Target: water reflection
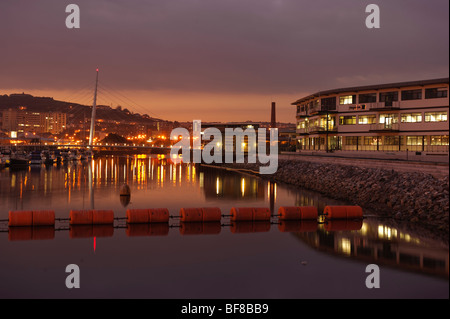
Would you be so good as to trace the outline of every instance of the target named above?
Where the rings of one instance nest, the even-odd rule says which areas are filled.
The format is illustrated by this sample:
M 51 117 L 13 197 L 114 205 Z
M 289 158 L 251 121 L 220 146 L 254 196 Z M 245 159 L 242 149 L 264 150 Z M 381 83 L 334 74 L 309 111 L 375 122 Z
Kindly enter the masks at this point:
M 74 162 L 49 166 L 35 166 L 20 170 L 4 169 L 0 171 L 0 219 L 6 219 L 9 210 L 55 209 L 57 217 L 66 217 L 71 209 L 113 209 L 116 216 L 125 216 L 126 208 L 168 207 L 172 215 L 178 215 L 180 207 L 199 207 L 211 205 L 222 207 L 222 213 L 234 206 L 270 207 L 272 213 L 276 214 L 280 206 L 315 206 L 321 213 L 326 205 L 341 205 L 345 203 L 325 198 L 316 193 L 287 187 L 252 176 L 240 174 L 230 171 L 201 167 L 170 160 L 162 156 L 149 157 L 145 155 L 120 157 L 111 156 L 84 162 Z M 232 234 L 269 233 L 274 231 L 295 237 L 317 250 L 344 257 L 448 278 L 449 268 L 448 249 L 442 248 L 436 243 L 403 230 L 399 225 L 391 225 L 380 219 L 369 218 L 358 221 L 349 220 L 339 221 L 279 221 L 275 218 L 270 222 L 183 223 L 131 225 L 123 223 L 112 226 L 63 226 L 67 229 L 69 239 L 115 237 L 117 233 L 123 232 L 129 237 L 167 236 L 174 232 L 184 235 L 222 235 L 225 231 Z M 55 239 L 55 228 L 20 227 L 9 229 L 8 241 L 41 240 Z M 119 196 L 119 189 L 124 182 L 131 187 L 131 197 Z
M 436 245 L 436 242 L 415 236 L 399 229 L 383 224 L 381 220 L 374 218 L 367 218 L 362 221 L 331 221 L 318 225 L 317 231 L 309 232 L 296 232 L 295 236 L 315 249 L 341 256 L 349 257 L 369 263 L 375 263 L 380 266 L 384 265 L 406 270 L 415 271 L 448 278 L 449 274 L 449 260 L 448 249 L 444 249 Z

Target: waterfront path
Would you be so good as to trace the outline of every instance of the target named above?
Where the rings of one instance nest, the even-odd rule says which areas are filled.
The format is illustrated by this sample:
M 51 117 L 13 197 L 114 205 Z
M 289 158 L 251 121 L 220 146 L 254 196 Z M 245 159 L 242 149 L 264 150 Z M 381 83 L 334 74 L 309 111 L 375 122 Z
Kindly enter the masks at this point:
M 436 162 L 428 161 L 406 160 L 383 158 L 372 158 L 348 157 L 332 154 L 323 153 L 319 155 L 320 154 L 288 153 L 283 153 L 279 156 L 279 160 L 295 160 L 319 163 L 329 163 L 353 166 L 364 168 L 377 168 L 387 170 L 393 170 L 399 172 L 420 172 L 433 175 L 438 178 L 449 176 L 449 164 L 442 161 Z

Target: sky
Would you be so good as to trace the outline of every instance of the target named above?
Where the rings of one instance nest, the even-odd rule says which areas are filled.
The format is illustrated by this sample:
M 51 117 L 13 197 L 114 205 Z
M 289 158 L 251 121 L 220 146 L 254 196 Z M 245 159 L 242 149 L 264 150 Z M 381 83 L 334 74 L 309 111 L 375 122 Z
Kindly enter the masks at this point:
M 345 87 L 449 77 L 449 0 L 214 0 L 51 0 L 2 0 L 0 4 L 0 94 L 25 93 L 85 104 L 92 104 L 95 84 L 96 67 L 100 69 L 98 103 L 113 106 L 121 105 L 132 111 L 169 120 L 186 121 L 270 121 L 271 101 L 277 104 L 277 121 L 295 123 L 295 107 L 290 104 L 303 96 L 319 91 Z M 66 28 L 66 6 L 72 3 L 80 7 L 80 29 Z M 366 28 L 366 5 L 378 4 L 380 11 L 380 28 Z

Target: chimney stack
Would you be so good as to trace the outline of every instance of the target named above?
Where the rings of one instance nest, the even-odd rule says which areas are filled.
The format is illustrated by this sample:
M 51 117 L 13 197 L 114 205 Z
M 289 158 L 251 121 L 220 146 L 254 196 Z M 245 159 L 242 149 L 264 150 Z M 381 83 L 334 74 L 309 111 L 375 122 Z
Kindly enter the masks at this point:
M 271 128 L 275 128 L 276 126 L 276 106 L 275 102 L 272 102 L 271 109 L 271 122 L 270 126 Z

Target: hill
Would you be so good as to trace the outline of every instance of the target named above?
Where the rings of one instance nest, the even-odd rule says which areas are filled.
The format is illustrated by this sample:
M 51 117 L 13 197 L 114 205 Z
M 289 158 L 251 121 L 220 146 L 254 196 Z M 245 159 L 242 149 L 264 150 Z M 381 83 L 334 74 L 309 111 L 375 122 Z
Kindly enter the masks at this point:
M 92 107 L 71 102 L 54 100 L 52 97 L 37 97 L 23 93 L 21 94 L 0 95 L 0 111 L 10 108 L 13 108 L 23 106 L 27 108 L 27 110 L 35 112 L 60 112 L 67 113 L 67 121 L 74 124 L 83 122 L 85 118 L 89 119 L 91 116 Z M 123 110 L 121 107 L 113 108 L 103 105 L 98 105 L 96 111 L 96 119 L 106 123 L 110 122 L 123 123 L 131 123 L 151 125 L 157 122 L 169 122 L 161 119 L 153 118 L 146 114 L 134 113 L 125 108 Z

